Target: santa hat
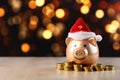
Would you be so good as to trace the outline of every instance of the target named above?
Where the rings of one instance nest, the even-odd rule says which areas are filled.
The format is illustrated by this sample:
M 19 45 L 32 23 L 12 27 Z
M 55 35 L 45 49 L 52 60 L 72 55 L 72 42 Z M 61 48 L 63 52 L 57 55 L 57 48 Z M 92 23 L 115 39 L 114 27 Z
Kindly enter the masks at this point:
M 86 24 L 82 18 L 78 18 L 77 20 L 70 30 L 69 34 L 68 32 L 68 37 L 69 37 L 76 40 L 83 40 L 88 38 L 93 37 L 97 40 L 95 41 L 101 41 L 102 39 L 101 35 L 97 35 L 89 29 L 88 25 Z

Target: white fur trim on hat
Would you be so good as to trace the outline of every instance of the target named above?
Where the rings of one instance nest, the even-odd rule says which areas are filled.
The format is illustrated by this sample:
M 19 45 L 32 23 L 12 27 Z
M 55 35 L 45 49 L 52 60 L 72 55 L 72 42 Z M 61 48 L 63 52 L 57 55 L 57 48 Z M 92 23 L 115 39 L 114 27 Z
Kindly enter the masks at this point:
M 68 38 L 69 37 L 76 40 L 81 40 L 86 39 L 92 37 L 96 37 L 94 38 L 98 41 L 101 41 L 102 39 L 103 38 L 99 35 L 97 35 L 93 32 L 75 32 L 73 33 L 69 32 L 68 34 Z
M 96 37 L 95 37 L 98 42 L 100 42 L 102 40 L 102 36 L 100 35 L 96 35 Z

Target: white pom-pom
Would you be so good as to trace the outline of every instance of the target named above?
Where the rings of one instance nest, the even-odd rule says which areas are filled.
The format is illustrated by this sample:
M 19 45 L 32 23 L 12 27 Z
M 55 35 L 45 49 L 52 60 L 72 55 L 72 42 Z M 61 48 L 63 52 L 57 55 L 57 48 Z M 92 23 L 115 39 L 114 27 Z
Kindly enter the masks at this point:
M 100 35 L 96 35 L 96 39 L 99 43 L 102 39 L 102 36 Z

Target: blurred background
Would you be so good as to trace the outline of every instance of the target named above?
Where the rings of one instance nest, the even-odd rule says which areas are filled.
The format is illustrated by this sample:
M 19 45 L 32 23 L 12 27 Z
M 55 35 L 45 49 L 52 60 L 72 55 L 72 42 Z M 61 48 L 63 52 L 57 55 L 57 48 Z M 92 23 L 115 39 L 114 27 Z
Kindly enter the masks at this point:
M 66 47 L 65 40 L 70 29 L 78 17 L 82 17 L 89 26 L 94 33 L 102 35 L 103 39 L 100 43 L 98 43 L 100 51 L 100 56 L 103 57 L 103 56 L 110 57 L 116 57 L 120 56 L 120 0 L 0 0 L 0 56 L 52 56 L 65 56 L 65 51 Z

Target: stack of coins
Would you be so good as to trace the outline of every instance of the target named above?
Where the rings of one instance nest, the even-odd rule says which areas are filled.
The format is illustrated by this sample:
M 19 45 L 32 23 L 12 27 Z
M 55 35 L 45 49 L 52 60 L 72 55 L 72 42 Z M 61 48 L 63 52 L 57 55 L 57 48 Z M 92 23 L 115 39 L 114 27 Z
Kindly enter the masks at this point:
M 96 71 L 104 71 L 103 65 L 101 64 L 94 64 L 93 66 L 93 70 Z
M 73 69 L 73 63 L 71 62 L 64 62 L 64 70 L 67 71 L 72 71 Z
M 83 65 L 77 64 L 73 64 L 74 71 L 83 71 L 82 66 Z
M 65 62 L 63 63 L 58 63 L 57 66 L 57 70 L 71 71 L 77 71 L 78 72 L 83 71 L 87 72 L 98 71 L 113 71 L 114 70 L 114 66 L 110 65 L 106 65 L 104 68 L 102 64 L 86 65 L 82 64 L 78 64 L 71 62 Z
M 113 71 L 114 70 L 114 66 L 110 65 L 106 65 L 105 68 L 106 71 Z
M 65 70 L 63 69 L 64 65 L 63 63 L 58 63 L 57 66 L 57 70 Z

